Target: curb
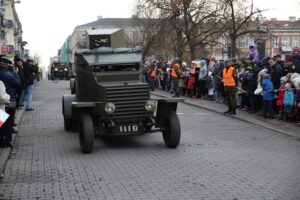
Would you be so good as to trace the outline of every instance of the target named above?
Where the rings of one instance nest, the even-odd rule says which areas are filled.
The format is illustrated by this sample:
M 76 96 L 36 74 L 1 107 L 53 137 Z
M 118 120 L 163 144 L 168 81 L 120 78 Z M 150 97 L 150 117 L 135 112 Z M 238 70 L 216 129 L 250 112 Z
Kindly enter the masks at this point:
M 272 127 L 269 125 L 265 123 L 261 123 L 259 124 L 255 122 L 250 119 L 242 117 L 237 115 L 233 116 L 234 115 L 225 115 L 234 119 L 235 119 L 252 124 L 256 125 L 257 126 L 262 127 L 269 130 L 279 133 L 294 137 L 300 138 L 300 135 L 298 135 L 285 131 Z M 201 108 L 212 112 L 220 114 L 224 116 L 225 116 L 223 112 L 221 111 L 216 110 L 212 108 L 204 106 L 194 103 L 190 102 L 185 100 L 187 98 L 181 97 L 184 99 L 184 103 L 188 105 Z M 151 94 L 164 98 L 170 98 L 170 96 L 166 94 L 162 94 L 155 92 L 151 92 Z
M 4 148 L 1 154 L 0 155 L 0 179 L 2 179 L 4 175 L 5 168 L 8 160 L 13 149 L 14 148 Z M 23 106 L 23 109 L 16 112 L 15 118 L 15 122 L 17 125 L 17 130 L 19 130 L 19 125 L 21 121 L 25 111 L 25 106 Z M 18 133 L 12 135 L 12 143 L 14 144 Z

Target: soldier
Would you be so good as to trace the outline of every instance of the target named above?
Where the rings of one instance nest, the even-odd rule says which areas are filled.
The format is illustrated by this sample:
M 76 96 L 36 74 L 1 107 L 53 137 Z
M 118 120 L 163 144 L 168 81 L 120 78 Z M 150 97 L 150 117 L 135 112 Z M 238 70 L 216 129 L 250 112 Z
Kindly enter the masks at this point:
M 175 94 L 173 97 L 178 97 L 180 96 L 179 81 L 180 77 L 181 79 L 181 69 L 180 65 L 181 63 L 180 59 L 176 58 L 175 60 L 174 58 L 172 65 L 173 63 L 172 68 L 172 72 L 171 76 L 172 76 L 173 87 Z
M 220 77 L 222 77 L 222 79 L 224 87 L 225 97 L 228 103 L 228 110 L 223 113 L 225 114 L 231 114 L 235 115 L 236 113 L 236 100 L 235 96 L 237 84 L 238 82 L 237 73 L 234 67 L 233 68 L 233 64 L 232 60 L 226 60 L 225 63 L 225 68 L 221 72 Z
M 153 61 L 150 66 L 149 72 L 150 86 L 151 91 L 154 91 L 155 87 L 155 83 L 157 76 L 157 68 L 155 63 Z

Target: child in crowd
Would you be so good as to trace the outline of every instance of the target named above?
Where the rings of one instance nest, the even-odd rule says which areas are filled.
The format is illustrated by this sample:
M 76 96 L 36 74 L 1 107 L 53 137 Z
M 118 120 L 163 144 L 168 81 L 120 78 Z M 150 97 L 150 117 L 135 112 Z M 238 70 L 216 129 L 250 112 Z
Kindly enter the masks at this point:
M 285 85 L 287 82 L 287 78 L 285 75 L 283 78 L 282 76 L 280 80 L 281 84 L 280 87 L 277 91 L 277 95 L 278 97 L 276 103 L 276 104 L 279 108 L 279 113 L 280 115 L 279 120 L 283 120 L 284 118 L 284 104 L 283 104 L 285 89 Z
M 293 118 L 293 114 L 294 100 L 294 92 L 292 88 L 290 83 L 286 83 L 285 86 L 284 101 L 283 99 L 284 109 L 285 120 L 288 122 L 292 122 Z
M 274 115 L 273 108 L 274 93 L 273 90 L 273 84 L 271 80 L 271 78 L 269 74 L 265 74 L 263 78 L 262 86 L 263 90 L 263 112 L 264 118 L 274 118 L 273 113 Z
M 296 84 L 298 84 L 297 86 L 295 100 L 295 113 L 296 121 L 296 125 L 300 127 L 300 81 Z

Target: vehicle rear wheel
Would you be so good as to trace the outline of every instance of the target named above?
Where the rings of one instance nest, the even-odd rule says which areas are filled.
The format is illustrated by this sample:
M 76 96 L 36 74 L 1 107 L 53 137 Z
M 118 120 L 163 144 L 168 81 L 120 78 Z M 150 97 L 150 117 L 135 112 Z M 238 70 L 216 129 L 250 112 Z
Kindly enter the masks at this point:
M 70 131 L 72 126 L 72 122 L 71 119 L 68 119 L 64 117 L 64 127 L 66 131 Z
M 164 121 L 162 135 L 163 133 L 163 138 L 166 146 L 170 148 L 176 148 L 179 144 L 181 135 L 180 122 L 176 112 L 172 111 L 171 111 L 168 116 L 167 115 Z
M 91 153 L 93 149 L 94 137 L 94 128 L 91 116 L 86 114 L 85 114 L 81 116 L 81 117 L 79 125 L 79 134 L 80 146 L 82 153 Z

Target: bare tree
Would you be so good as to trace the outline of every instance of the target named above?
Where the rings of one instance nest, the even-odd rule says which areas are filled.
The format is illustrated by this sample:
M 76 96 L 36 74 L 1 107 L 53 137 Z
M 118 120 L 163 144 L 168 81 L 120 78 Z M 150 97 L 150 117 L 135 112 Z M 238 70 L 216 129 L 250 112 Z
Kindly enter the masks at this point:
M 137 4 L 136 11 L 135 10 L 136 16 L 136 23 L 140 28 L 143 40 L 143 57 L 144 57 L 149 54 L 151 49 L 159 46 L 164 43 L 166 37 L 163 36 L 169 35 L 168 22 L 167 24 L 168 20 L 169 17 L 167 12 L 165 12 L 156 6 L 157 5 L 153 3 L 153 0 L 139 0 Z
M 33 58 L 34 62 L 36 63 L 40 63 L 41 61 L 41 57 L 39 53 L 34 53 Z
M 227 44 L 230 46 L 229 51 L 230 56 L 234 57 L 238 53 L 236 45 L 238 38 L 244 35 L 254 33 L 263 33 L 267 31 L 263 30 L 257 29 L 257 26 L 255 24 L 255 18 L 261 14 L 264 10 L 260 10 L 256 8 L 254 8 L 253 1 L 253 0 L 239 0 L 223 0 L 219 2 L 221 2 L 225 5 L 225 9 L 223 23 L 225 27 L 226 25 L 226 33 L 228 37 L 230 44 Z

